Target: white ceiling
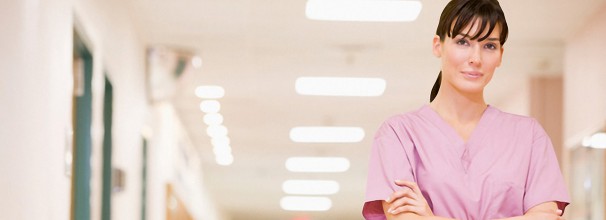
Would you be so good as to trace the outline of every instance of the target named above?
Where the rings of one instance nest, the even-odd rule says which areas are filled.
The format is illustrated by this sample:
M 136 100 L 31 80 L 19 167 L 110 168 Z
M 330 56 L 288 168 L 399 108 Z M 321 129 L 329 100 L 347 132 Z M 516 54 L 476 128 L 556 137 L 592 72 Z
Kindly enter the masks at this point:
M 439 69 L 439 61 L 431 55 L 430 46 L 440 13 L 447 0 L 423 0 L 423 9 L 417 21 L 409 23 L 374 23 L 310 21 L 304 16 L 305 0 L 225 0 L 129 0 L 133 16 L 144 40 L 150 45 L 166 45 L 193 50 L 203 59 L 203 65 L 181 89 L 175 103 L 193 142 L 204 155 L 204 180 L 220 208 L 235 219 L 288 219 L 301 215 L 308 215 L 313 219 L 360 219 L 365 187 L 368 155 L 374 131 L 387 116 L 417 108 L 428 101 L 429 92 Z M 577 30 L 605 0 L 570 1 L 566 0 L 501 0 L 510 27 L 510 37 L 505 46 L 504 62 L 487 91 L 488 102 L 498 107 L 510 102 L 509 97 L 517 91 L 525 91 L 527 76 L 538 74 L 560 74 L 563 68 L 564 41 L 573 40 Z M 301 97 L 295 93 L 294 82 L 298 76 L 351 76 L 382 77 L 388 82 L 384 96 L 372 98 Z M 226 126 L 229 130 L 235 161 L 230 167 L 216 165 L 198 105 L 201 100 L 193 95 L 194 87 L 205 84 L 221 85 L 226 89 L 226 96 L 220 100 Z M 329 179 L 338 181 L 341 186 L 340 193 L 330 196 L 334 206 L 329 212 L 301 213 L 280 210 L 279 201 L 284 194 L 281 189 L 282 182 L 288 179 Z M 300 144 L 290 141 L 288 135 L 291 127 L 314 125 L 359 126 L 365 129 L 366 137 L 360 144 Z M 352 165 L 348 172 L 336 174 L 312 174 L 290 173 L 284 167 L 285 159 L 292 156 L 340 156 L 350 158 Z

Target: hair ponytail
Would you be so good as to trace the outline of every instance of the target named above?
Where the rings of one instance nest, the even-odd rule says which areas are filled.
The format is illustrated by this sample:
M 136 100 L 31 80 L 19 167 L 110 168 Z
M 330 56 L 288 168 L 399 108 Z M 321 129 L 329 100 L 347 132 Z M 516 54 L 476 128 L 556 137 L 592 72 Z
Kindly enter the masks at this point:
M 441 70 L 437 78 L 436 82 L 435 82 L 430 95 L 430 102 L 432 102 L 438 94 L 441 83 L 441 76 L 442 72 Z

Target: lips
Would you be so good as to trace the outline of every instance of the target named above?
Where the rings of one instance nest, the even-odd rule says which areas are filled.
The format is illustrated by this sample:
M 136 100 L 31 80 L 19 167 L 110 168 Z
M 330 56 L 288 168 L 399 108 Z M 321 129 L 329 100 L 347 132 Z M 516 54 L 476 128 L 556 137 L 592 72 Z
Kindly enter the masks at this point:
M 482 77 L 484 74 L 480 73 L 482 72 L 472 71 L 464 71 L 462 72 L 463 74 L 466 78 L 475 79 Z

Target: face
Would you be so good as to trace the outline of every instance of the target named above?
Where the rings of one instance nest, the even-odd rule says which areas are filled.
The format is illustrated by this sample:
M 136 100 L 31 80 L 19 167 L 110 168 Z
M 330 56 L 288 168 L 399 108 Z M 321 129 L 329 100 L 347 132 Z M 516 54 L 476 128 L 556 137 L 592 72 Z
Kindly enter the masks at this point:
M 478 20 L 474 25 L 469 25 L 462 31 L 460 35 L 449 37 L 445 37 L 444 41 L 440 41 L 439 36 L 435 36 L 433 42 L 433 51 L 436 56 L 441 58 L 442 82 L 440 92 L 446 85 L 460 92 L 468 94 L 482 94 L 484 88 L 490 81 L 496 68 L 501 64 L 503 49 L 500 44 L 499 39 L 501 28 L 497 25 L 493 31 L 487 38 L 480 42 L 478 39 L 472 40 L 470 38 L 475 35 L 482 23 Z M 486 27 L 481 36 L 485 36 L 488 31 Z M 470 36 L 464 34 L 468 32 Z

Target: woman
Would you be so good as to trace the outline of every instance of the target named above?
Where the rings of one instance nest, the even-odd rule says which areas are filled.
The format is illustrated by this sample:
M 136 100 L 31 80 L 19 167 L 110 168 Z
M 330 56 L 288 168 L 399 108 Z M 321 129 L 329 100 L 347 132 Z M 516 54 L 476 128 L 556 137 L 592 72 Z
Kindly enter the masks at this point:
M 503 12 L 497 0 L 451 0 L 442 12 L 436 34 L 433 40 L 433 52 L 441 61 L 441 71 L 431 94 L 430 103 L 415 111 L 392 117 L 385 121 L 376 134 L 371 153 L 366 196 L 363 214 L 366 219 L 472 219 L 476 220 L 493 219 L 560 219 L 564 209 L 569 203 L 569 198 L 550 139 L 537 121 L 532 118 L 506 113 L 486 104 L 483 94 L 485 86 L 489 83 L 495 70 L 501 63 L 503 49 L 508 33 L 508 28 Z

